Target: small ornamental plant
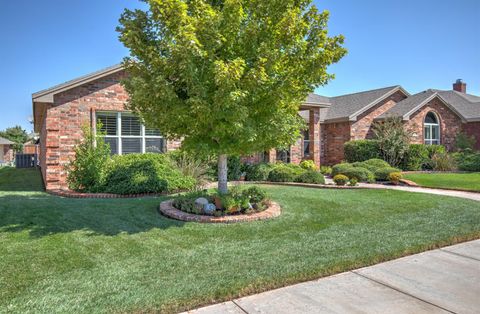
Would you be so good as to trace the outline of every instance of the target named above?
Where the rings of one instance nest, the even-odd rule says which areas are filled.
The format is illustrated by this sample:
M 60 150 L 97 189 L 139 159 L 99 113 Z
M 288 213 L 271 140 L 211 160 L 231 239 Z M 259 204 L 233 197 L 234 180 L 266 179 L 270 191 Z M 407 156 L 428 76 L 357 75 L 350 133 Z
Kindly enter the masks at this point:
M 237 186 L 232 188 L 227 194 L 223 194 L 204 191 L 190 193 L 178 196 L 174 199 L 173 204 L 175 208 L 185 212 L 200 215 L 220 216 L 244 214 L 248 214 L 262 211 L 268 208 L 270 201 L 265 190 L 255 186 L 243 189 Z
M 341 174 L 337 174 L 339 175 L 334 176 L 333 181 L 334 181 L 336 185 L 340 186 L 344 186 L 349 182 L 349 178 L 346 176 Z
M 306 170 L 317 171 L 318 169 L 318 168 L 313 160 L 305 160 L 300 163 L 300 167 Z
M 355 178 L 351 178 L 348 184 L 350 186 L 356 186 L 358 182 L 359 181 Z
M 388 175 L 388 176 L 389 181 L 393 184 L 397 186 L 402 178 L 402 174 L 399 172 L 393 172 Z

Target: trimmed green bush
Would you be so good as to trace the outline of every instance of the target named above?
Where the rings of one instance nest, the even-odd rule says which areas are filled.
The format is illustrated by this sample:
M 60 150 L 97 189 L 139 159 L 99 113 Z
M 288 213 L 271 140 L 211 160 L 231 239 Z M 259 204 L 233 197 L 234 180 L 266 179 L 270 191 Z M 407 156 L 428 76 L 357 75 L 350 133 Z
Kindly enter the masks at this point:
M 388 176 L 389 178 L 390 173 L 397 172 L 401 172 L 401 170 L 397 168 L 391 167 L 383 167 L 385 168 L 380 168 L 375 171 L 374 174 L 376 180 L 381 181 L 388 181 Z
M 131 154 L 118 156 L 114 156 L 108 164 L 106 168 L 104 185 L 101 190 L 108 193 L 121 194 L 158 193 L 182 190 L 190 190 L 195 187 L 196 181 L 193 177 L 185 176 L 179 171 L 168 157 L 162 154 L 147 153 L 145 154 Z
M 261 163 L 257 164 L 245 164 L 243 168 L 243 170 L 245 173 L 245 180 L 248 181 L 266 181 L 268 178 L 269 174 L 272 169 L 273 168 L 271 164 L 264 163 Z
M 307 170 L 307 171 L 297 176 L 295 180 L 297 182 L 305 183 L 320 184 L 324 184 L 325 180 L 324 176 L 320 172 L 311 170 Z
M 355 162 L 359 162 L 371 159 L 377 158 L 381 158 L 381 155 L 378 141 L 374 140 L 355 140 L 353 141 L 349 141 L 344 144 L 344 157 L 346 161 L 350 163 Z
M 332 168 L 328 166 L 321 166 L 320 168 L 320 172 L 325 175 L 331 175 L 332 173 Z
M 306 170 L 310 170 L 314 171 L 318 170 L 318 168 L 314 162 L 313 160 L 305 160 L 300 163 L 300 167 Z
M 429 152 L 425 144 L 409 144 L 409 148 L 404 157 L 401 164 L 402 169 L 412 171 L 417 171 L 423 169 L 424 164 L 428 162 Z
M 347 170 L 354 167 L 353 166 L 353 165 L 349 163 L 342 163 L 340 164 L 334 165 L 332 168 L 332 176 L 335 176 L 342 173 Z
M 374 182 L 375 180 L 374 174 L 369 170 L 365 168 L 359 167 L 351 167 L 346 169 L 340 173 L 346 176 L 350 179 L 356 179 L 357 181 L 364 182 Z
M 454 155 L 456 160 L 458 169 L 462 171 L 480 172 L 480 152 L 474 153 L 467 152 L 467 153 L 463 152 L 465 153 L 458 153 Z
M 285 164 L 279 164 L 274 167 L 270 172 L 268 178 L 269 181 L 276 182 L 294 182 L 296 177 L 300 174 L 298 171 L 293 168 L 288 166 Z
M 386 167 L 390 167 L 390 165 L 385 161 L 381 159 L 375 158 L 374 159 L 370 159 L 362 162 L 357 162 L 353 163 L 353 166 L 356 167 L 362 167 L 367 169 L 371 171 L 371 172 L 375 172 L 377 169 Z

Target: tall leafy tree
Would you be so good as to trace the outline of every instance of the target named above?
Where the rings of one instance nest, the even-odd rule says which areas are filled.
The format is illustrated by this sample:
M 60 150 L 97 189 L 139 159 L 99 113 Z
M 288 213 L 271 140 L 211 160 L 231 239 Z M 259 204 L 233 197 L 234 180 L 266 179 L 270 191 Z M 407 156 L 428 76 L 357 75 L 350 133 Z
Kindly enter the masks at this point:
M 13 147 L 16 152 L 20 152 L 23 148 L 23 144 L 28 141 L 28 135 L 26 131 L 20 126 L 16 126 L 7 128 L 5 130 L 1 131 L 0 132 L 0 137 L 2 137 L 11 141 L 15 143 Z
M 219 191 L 224 194 L 227 190 L 227 156 L 252 153 L 292 144 L 300 135 L 300 129 L 306 125 L 297 113 L 300 105 L 315 88 L 328 82 L 334 75 L 327 73 L 327 66 L 340 60 L 345 54 L 342 36 L 329 37 L 327 33 L 328 11 L 321 12 L 308 0 L 144 0 L 149 6 L 148 11 L 126 9 L 120 19 L 120 25 L 117 29 L 121 41 L 130 51 L 130 56 L 124 62 L 129 75 L 123 83 L 130 96 L 129 107 L 144 119 L 147 124 L 159 128 L 168 139 L 182 138 L 184 149 L 218 155 L 218 169 Z

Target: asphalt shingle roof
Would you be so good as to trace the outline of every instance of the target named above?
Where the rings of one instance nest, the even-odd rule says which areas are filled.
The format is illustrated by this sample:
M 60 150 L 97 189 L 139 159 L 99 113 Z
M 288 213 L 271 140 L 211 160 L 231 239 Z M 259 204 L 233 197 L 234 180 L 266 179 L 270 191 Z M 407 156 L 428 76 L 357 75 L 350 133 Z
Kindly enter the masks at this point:
M 406 119 L 409 119 L 408 114 L 411 114 L 414 109 L 431 98 L 438 97 L 450 106 L 452 110 L 459 114 L 464 120 L 476 119 L 480 119 L 480 97 L 472 95 L 466 94 L 451 90 L 446 91 L 444 90 L 436 90 L 430 89 L 411 96 L 397 103 L 396 105 L 386 112 L 378 117 L 380 120 L 389 116 L 401 116 Z
M 348 118 L 353 115 L 375 102 L 394 90 L 401 87 L 397 85 L 373 90 L 344 95 L 330 98 L 331 103 L 331 107 L 329 109 L 325 120 Z
M 13 142 L 12 142 L 4 138 L 0 137 L 0 145 L 10 145 L 15 143 Z

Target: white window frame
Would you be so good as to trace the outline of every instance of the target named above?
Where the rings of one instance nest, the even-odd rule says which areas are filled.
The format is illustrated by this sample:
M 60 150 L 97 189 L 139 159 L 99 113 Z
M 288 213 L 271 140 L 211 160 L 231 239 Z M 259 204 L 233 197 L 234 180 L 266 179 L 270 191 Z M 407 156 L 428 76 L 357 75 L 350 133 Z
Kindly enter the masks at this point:
M 116 123 L 117 121 L 116 130 L 117 135 L 104 135 L 103 138 L 113 138 L 117 139 L 117 155 L 123 155 L 122 148 L 122 138 L 134 138 L 141 139 L 141 153 L 146 153 L 146 139 L 163 139 L 163 145 L 165 145 L 165 141 L 164 137 L 160 135 L 158 136 L 149 135 L 145 135 L 145 125 L 141 123 L 140 131 L 140 135 L 122 135 L 122 115 L 126 116 L 127 115 L 134 115 L 130 112 L 126 111 L 117 112 L 107 111 L 96 111 L 95 114 L 95 119 L 96 125 L 98 122 L 98 116 L 102 114 L 110 114 L 108 115 L 116 114 Z M 165 147 L 162 147 L 162 154 L 165 151 Z M 95 130 L 96 133 L 96 127 Z
M 423 133 L 424 143 L 427 145 L 440 145 L 441 143 L 441 135 L 440 120 L 438 116 L 435 112 L 431 111 L 429 112 L 428 112 L 424 119 Z M 427 115 L 431 113 L 432 114 L 433 114 L 437 122 L 438 123 L 429 123 L 425 122 Z M 434 138 L 434 131 L 433 133 L 434 128 L 438 129 L 437 135 L 438 133 L 438 138 Z M 430 136 L 429 138 L 426 137 L 427 133 L 426 130 L 428 127 Z

